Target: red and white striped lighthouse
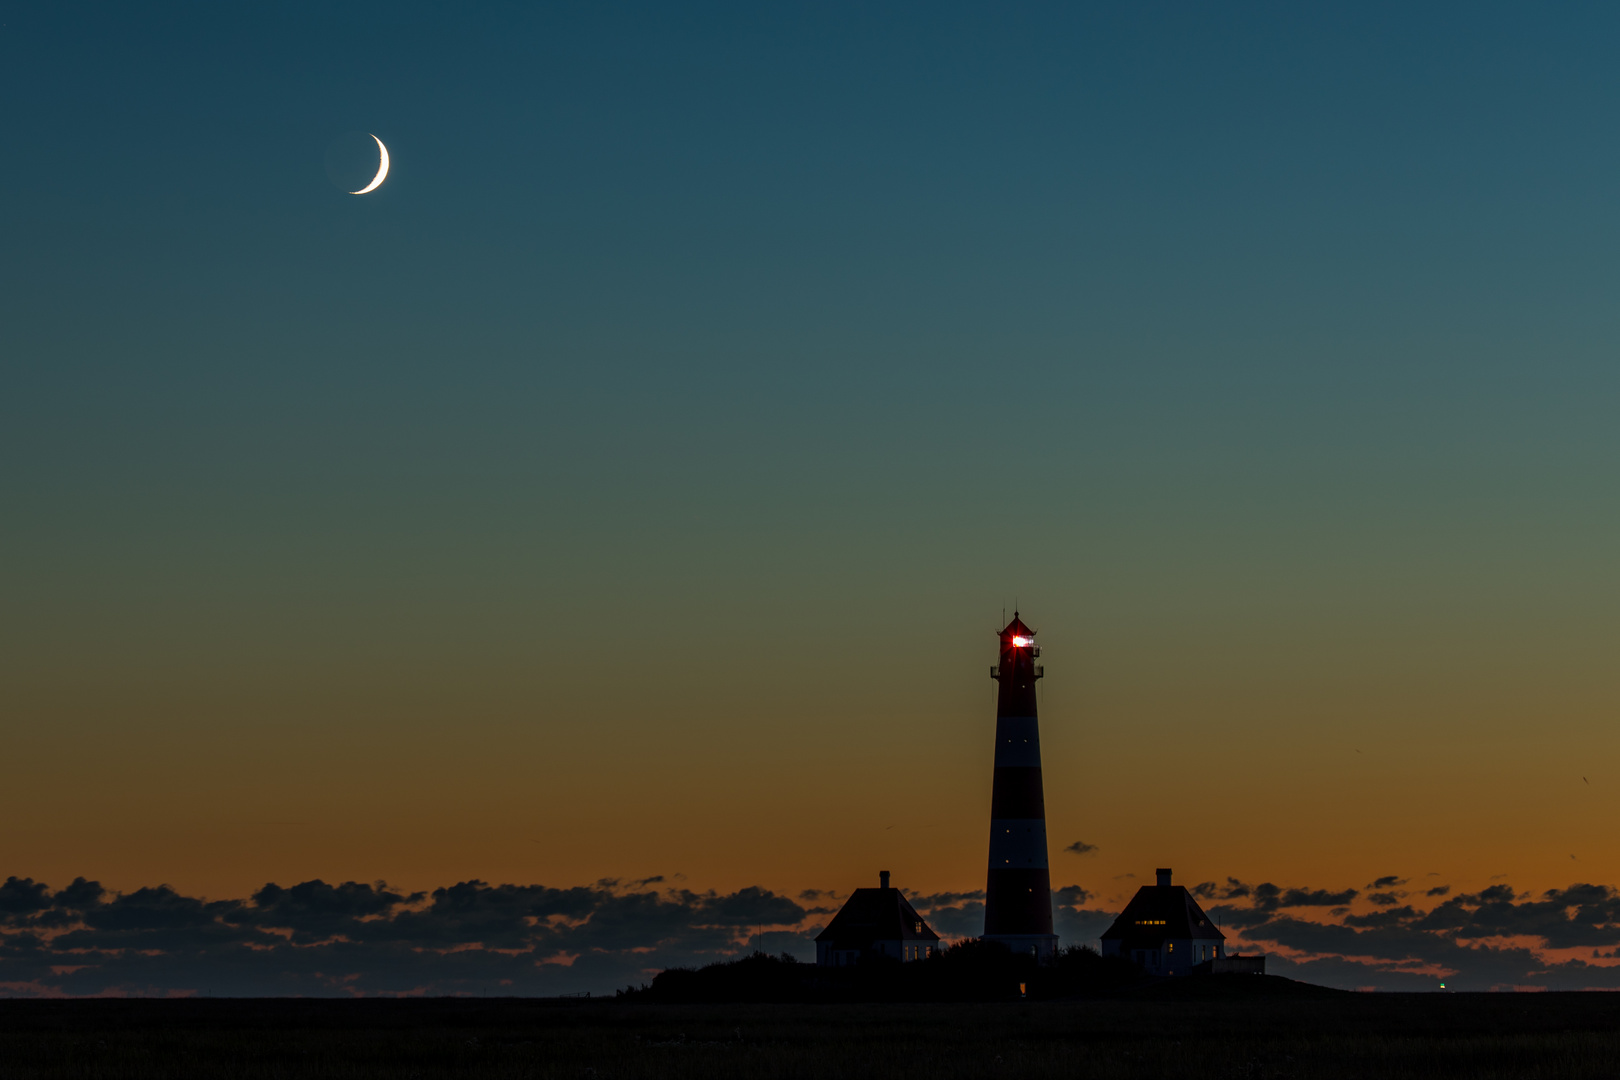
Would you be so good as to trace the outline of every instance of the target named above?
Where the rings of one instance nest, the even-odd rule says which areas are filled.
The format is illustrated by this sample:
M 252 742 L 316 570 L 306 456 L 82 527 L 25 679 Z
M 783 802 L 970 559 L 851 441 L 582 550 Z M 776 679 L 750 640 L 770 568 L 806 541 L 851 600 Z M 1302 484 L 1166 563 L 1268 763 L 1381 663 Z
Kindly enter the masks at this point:
M 991 675 L 999 682 L 984 939 L 1002 942 L 1015 952 L 1030 953 L 1043 960 L 1054 956 L 1058 944 L 1053 925 L 1035 683 L 1044 671 L 1034 663 L 1040 652 L 1031 631 L 1015 613 L 1012 621 L 1000 633 L 1000 658 Z

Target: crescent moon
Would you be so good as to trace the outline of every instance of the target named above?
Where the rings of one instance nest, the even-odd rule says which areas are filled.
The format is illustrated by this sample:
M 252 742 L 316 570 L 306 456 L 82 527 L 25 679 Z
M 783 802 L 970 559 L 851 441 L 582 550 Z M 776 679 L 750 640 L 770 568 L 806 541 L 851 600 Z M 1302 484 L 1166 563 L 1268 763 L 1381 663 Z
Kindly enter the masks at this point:
M 383 183 L 389 171 L 390 161 L 388 150 L 379 138 L 373 134 L 371 137 L 377 142 L 380 154 L 380 162 L 378 171 L 370 183 L 361 189 L 349 193 L 356 195 L 366 194 L 373 191 Z

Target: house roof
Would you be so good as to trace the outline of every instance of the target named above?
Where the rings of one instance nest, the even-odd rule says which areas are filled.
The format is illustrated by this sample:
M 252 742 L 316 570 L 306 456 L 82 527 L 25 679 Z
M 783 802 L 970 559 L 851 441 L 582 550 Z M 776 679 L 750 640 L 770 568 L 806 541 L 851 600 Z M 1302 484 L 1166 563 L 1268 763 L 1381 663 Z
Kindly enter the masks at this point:
M 1206 915 L 1185 887 L 1176 885 L 1147 885 L 1141 887 L 1110 928 L 1100 937 L 1104 940 L 1141 941 L 1155 943 L 1168 939 L 1201 939 L 1224 940 L 1225 936 Z
M 911 940 L 938 941 L 939 937 L 914 910 L 898 888 L 859 888 L 852 893 L 841 909 L 815 939 L 849 947 L 863 947 L 878 940 Z

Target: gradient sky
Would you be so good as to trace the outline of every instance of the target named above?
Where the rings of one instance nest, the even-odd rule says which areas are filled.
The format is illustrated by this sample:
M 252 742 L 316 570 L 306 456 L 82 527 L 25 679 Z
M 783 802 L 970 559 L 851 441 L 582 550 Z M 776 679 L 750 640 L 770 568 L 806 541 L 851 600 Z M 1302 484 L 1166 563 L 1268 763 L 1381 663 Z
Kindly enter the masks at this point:
M 1533 889 L 1618 880 L 1620 645 L 1620 307 L 1620 9 L 1355 2 L 1341 5 L 1071 4 L 13 6 L 0 37 L 0 873 L 243 897 L 267 881 L 381 879 L 414 890 L 472 877 L 558 886 L 662 874 L 701 889 L 852 889 L 887 867 L 908 890 L 982 888 L 991 772 L 993 631 L 1017 603 L 1044 645 L 1043 735 L 1054 876 L 1114 903 L 1161 864 L 1187 879 L 1357 886 L 1386 874 L 1479 889 L 1501 874 Z M 388 142 L 394 172 L 373 196 L 342 195 L 324 171 L 328 144 L 358 130 Z

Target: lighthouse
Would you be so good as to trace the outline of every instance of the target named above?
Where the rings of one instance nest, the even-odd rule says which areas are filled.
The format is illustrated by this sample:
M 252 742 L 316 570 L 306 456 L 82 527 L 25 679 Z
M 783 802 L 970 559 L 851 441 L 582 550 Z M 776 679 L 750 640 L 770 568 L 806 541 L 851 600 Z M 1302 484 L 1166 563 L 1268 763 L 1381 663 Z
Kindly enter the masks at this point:
M 1016 611 L 1011 622 L 999 634 L 1000 656 L 991 676 L 999 682 L 996 728 L 984 939 L 1003 943 L 1014 951 L 1046 960 L 1054 957 L 1058 943 L 1053 927 L 1035 682 L 1043 675 L 1043 667 L 1034 664 L 1039 655 L 1034 631 L 1023 624 Z

